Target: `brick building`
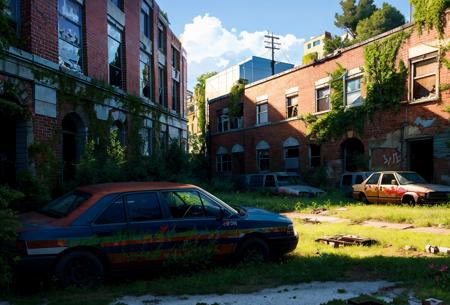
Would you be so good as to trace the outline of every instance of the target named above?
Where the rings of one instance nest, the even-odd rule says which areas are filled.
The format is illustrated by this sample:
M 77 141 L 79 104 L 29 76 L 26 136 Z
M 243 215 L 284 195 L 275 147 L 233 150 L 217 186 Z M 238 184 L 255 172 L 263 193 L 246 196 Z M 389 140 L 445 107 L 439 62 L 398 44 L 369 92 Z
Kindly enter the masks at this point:
M 439 47 L 448 43 L 450 35 L 450 13 L 446 14 L 447 21 L 443 40 L 439 40 L 436 31 L 419 34 L 413 25 L 409 24 L 338 51 L 316 62 L 294 68 L 276 75 L 247 85 L 241 100 L 243 107 L 243 128 L 236 128 L 230 122 L 231 118 L 226 115 L 229 101 L 227 95 L 209 100 L 212 174 L 229 176 L 239 174 L 266 171 L 295 171 L 305 175 L 324 165 L 330 183 L 335 183 L 343 171 L 367 170 L 392 170 L 401 169 L 416 170 L 426 178 L 435 182 L 450 184 L 450 129 L 449 118 L 450 92 L 444 90 L 440 91 L 440 85 L 450 83 L 450 71 L 443 65 L 439 65 Z M 411 31 L 411 35 L 401 46 L 397 55 L 397 61 L 403 60 L 408 71 L 407 98 L 395 108 L 377 112 L 365 122 L 364 130 L 359 132 L 352 129 L 344 130 L 342 137 L 317 145 L 306 137 L 308 125 L 302 118 L 309 114 L 320 116 L 330 111 L 330 90 L 329 74 L 335 71 L 338 63 L 347 70 L 343 77 L 345 107 L 358 107 L 363 103 L 367 93 L 364 80 L 364 48 L 373 42 L 379 41 L 401 31 Z M 357 162 L 359 158 L 365 160 L 364 167 Z
M 139 97 L 143 112 L 139 113 L 142 124 L 139 131 L 143 141 L 142 153 L 148 155 L 154 150 L 157 142 L 162 145 L 175 138 L 183 143 L 188 139 L 185 115 L 185 98 L 187 74 L 186 54 L 180 42 L 170 29 L 167 15 L 159 9 L 158 4 L 152 0 L 26 0 L 8 0 L 9 6 L 8 12 L 18 37 L 18 44 L 9 48 L 0 60 L 0 128 L 1 132 L 0 151 L 0 182 L 13 182 L 17 172 L 32 167 L 28 148 L 34 143 L 50 144 L 61 162 L 62 176 L 69 178 L 79 160 L 88 137 L 93 135 L 94 121 L 110 122 L 112 130 L 116 130 L 122 143 L 127 145 L 132 119 L 129 106 L 133 97 Z M 98 142 L 104 139 L 97 137 L 93 139 Z

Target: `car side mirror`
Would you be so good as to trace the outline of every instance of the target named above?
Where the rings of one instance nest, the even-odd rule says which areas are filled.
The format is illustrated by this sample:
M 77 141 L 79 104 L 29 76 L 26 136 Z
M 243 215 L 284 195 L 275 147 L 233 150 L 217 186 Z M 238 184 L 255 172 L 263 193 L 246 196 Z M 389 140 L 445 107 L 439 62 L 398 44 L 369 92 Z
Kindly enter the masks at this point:
M 395 180 L 391 180 L 391 184 L 394 185 L 398 185 L 397 181 Z

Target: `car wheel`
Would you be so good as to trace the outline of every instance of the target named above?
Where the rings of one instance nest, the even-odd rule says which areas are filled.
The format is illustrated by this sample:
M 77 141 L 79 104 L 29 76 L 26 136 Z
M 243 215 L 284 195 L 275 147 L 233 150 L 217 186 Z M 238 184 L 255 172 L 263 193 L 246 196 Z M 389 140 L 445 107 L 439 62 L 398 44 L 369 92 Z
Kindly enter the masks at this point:
M 359 200 L 364 203 L 366 204 L 370 204 L 370 203 L 364 193 L 361 193 L 359 197 Z
M 239 246 L 238 253 L 238 258 L 242 263 L 247 264 L 256 264 L 265 262 L 269 260 L 270 254 L 269 248 L 266 242 L 261 239 L 257 238 L 252 238 L 247 240 L 246 240 Z
M 78 250 L 69 253 L 61 258 L 58 262 L 55 269 L 55 276 L 63 287 L 72 286 L 87 288 L 93 287 L 98 285 L 103 281 L 104 275 L 104 266 L 97 256 L 90 252 Z
M 402 200 L 403 203 L 409 205 L 409 206 L 413 206 L 415 205 L 415 201 L 413 197 L 412 196 L 408 196 Z

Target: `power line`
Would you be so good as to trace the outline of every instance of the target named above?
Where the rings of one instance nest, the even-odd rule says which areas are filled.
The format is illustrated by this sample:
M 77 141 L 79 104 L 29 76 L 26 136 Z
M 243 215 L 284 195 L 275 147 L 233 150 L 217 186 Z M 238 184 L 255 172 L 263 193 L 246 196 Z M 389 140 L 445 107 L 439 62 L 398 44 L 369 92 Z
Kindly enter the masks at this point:
M 268 33 L 268 34 L 264 36 L 266 40 L 264 41 L 266 45 L 265 46 L 266 49 L 271 49 L 272 53 L 272 64 L 271 62 L 272 70 L 272 75 L 276 74 L 275 73 L 275 50 L 280 50 L 281 43 L 277 42 L 280 38 L 280 37 L 275 35 L 272 33 Z

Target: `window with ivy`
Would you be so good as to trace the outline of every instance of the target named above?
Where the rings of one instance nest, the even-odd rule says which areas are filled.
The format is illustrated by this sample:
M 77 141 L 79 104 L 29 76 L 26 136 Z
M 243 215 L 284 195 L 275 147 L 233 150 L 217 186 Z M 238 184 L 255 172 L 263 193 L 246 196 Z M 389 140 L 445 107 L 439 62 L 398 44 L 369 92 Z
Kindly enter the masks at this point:
M 141 51 L 140 56 L 140 95 L 147 98 L 151 100 L 153 99 L 153 82 L 152 78 L 153 74 L 151 57 L 150 55 L 146 53 Z
M 149 39 L 153 41 L 152 36 L 153 29 L 152 27 L 153 23 L 152 19 L 153 13 L 152 15 L 152 10 L 148 4 L 144 1 L 141 2 L 140 23 L 140 30 L 143 35 Z
M 122 31 L 112 24 L 108 23 L 108 51 L 109 73 L 109 83 L 113 86 L 122 87 L 122 68 L 123 70 L 122 63 Z
M 360 75 L 359 77 L 348 79 L 346 81 L 346 99 L 345 101 L 347 106 L 355 106 L 360 105 L 362 104 L 361 91 L 361 82 L 362 78 Z
M 256 108 L 257 116 L 257 124 L 263 124 L 268 122 L 268 103 L 266 102 L 258 104 L 257 104 Z
M 270 169 L 270 156 L 269 149 L 259 149 L 261 150 L 257 150 L 257 163 L 259 171 L 269 171 Z
M 78 72 L 82 72 L 82 34 L 83 10 L 81 5 L 77 1 L 71 0 L 58 0 L 58 30 L 59 60 L 59 64 L 67 68 Z
M 319 112 L 330 110 L 330 89 L 328 86 L 326 87 L 316 89 L 316 111 Z
M 417 100 L 437 97 L 437 93 L 438 81 L 437 76 L 439 65 L 437 57 L 437 53 L 432 53 L 416 58 L 411 61 L 412 77 L 412 92 L 413 100 Z
M 287 97 L 287 118 L 291 118 L 299 116 L 298 115 L 298 97 L 296 96 L 290 96 L 292 97 Z
M 217 132 L 225 132 L 229 130 L 230 128 L 230 123 L 229 112 L 228 108 L 224 108 L 222 109 L 217 111 Z

